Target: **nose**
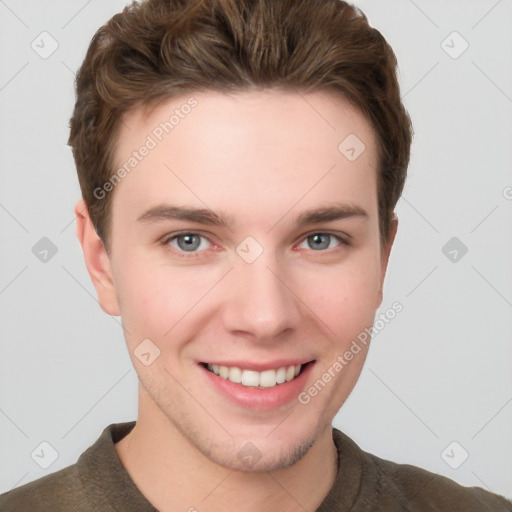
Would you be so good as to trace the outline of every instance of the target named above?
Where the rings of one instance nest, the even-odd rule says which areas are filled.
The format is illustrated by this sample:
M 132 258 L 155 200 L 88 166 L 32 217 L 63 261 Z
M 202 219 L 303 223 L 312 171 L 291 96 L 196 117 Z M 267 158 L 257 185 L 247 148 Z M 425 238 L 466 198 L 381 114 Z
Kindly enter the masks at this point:
M 300 320 L 299 300 L 293 290 L 293 282 L 286 271 L 270 253 L 265 251 L 255 262 L 248 263 L 238 258 L 230 275 L 230 287 L 224 303 L 223 318 L 225 329 L 233 333 L 251 335 L 253 339 L 259 342 L 274 342 L 278 336 L 286 331 L 292 331 L 298 327 Z

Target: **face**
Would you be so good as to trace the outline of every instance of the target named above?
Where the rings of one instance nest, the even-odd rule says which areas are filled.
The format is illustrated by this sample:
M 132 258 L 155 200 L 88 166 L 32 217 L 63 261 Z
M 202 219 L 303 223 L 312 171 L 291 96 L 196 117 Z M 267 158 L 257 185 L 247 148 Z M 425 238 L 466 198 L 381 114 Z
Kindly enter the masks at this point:
M 376 139 L 372 129 L 361 114 L 341 98 L 330 93 L 300 94 L 265 90 L 226 95 L 211 91 L 173 98 L 147 114 L 138 109 L 125 117 L 115 152 L 119 168 L 138 151 L 137 162 L 113 189 L 111 254 L 107 264 L 113 286 L 95 284 L 104 310 L 122 317 L 129 352 L 140 381 L 139 420 L 163 422 L 215 462 L 236 470 L 249 471 L 246 455 L 252 456 L 250 471 L 281 469 L 299 460 L 330 426 L 333 418 L 354 387 L 366 357 L 368 344 L 340 369 L 335 364 L 361 332 L 371 327 L 378 307 L 390 246 L 380 247 L 377 204 Z

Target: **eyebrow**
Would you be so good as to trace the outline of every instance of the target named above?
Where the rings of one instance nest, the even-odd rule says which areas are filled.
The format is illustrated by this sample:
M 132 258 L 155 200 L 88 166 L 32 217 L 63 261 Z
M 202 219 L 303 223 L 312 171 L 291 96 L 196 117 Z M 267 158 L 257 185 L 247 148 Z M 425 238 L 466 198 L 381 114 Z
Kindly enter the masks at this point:
M 222 212 L 215 212 L 209 209 L 189 207 L 185 206 L 176 206 L 165 204 L 161 204 L 151 208 L 137 218 L 137 222 L 146 223 L 155 223 L 173 219 L 189 221 L 202 224 L 229 228 L 232 223 L 231 217 Z M 294 223 L 296 227 L 301 227 L 312 224 L 316 224 L 349 218 L 361 218 L 367 220 L 369 217 L 368 213 L 360 206 L 351 204 L 337 204 L 329 206 L 321 207 L 304 211 L 297 217 Z

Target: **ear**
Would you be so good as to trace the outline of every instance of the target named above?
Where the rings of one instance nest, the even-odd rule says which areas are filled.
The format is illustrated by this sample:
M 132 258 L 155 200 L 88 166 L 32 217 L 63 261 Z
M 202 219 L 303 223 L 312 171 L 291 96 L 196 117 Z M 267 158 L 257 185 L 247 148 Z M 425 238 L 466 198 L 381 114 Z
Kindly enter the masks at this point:
M 99 303 L 103 311 L 110 315 L 119 316 L 120 312 L 115 289 L 109 256 L 106 251 L 103 243 L 96 232 L 90 217 L 85 201 L 82 198 L 76 203 L 74 211 L 76 216 L 76 234 L 83 250 L 86 267 L 94 285 L 97 293 Z
M 393 217 L 390 223 L 389 234 L 389 238 L 385 245 L 381 247 L 381 270 L 379 284 L 378 298 L 377 307 L 380 307 L 383 299 L 383 285 L 385 277 L 392 245 L 393 245 L 397 231 L 398 225 L 398 219 L 395 213 L 393 213 Z

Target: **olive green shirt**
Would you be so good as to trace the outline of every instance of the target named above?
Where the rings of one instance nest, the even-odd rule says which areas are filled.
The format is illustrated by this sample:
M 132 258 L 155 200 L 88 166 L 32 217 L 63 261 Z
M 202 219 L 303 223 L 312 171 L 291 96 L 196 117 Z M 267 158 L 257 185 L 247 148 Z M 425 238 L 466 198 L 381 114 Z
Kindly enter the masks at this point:
M 424 511 L 463 512 L 512 512 L 512 501 L 478 487 L 465 487 L 447 478 L 412 465 L 391 462 L 361 450 L 358 445 L 342 432 L 333 427 L 333 439 L 338 452 L 339 469 L 335 482 L 316 512 Z M 114 444 L 128 434 L 135 425 L 134 421 L 108 425 L 95 443 L 86 450 L 74 464 L 0 495 L 0 512 L 153 512 L 157 510 L 139 490 L 118 457 Z

